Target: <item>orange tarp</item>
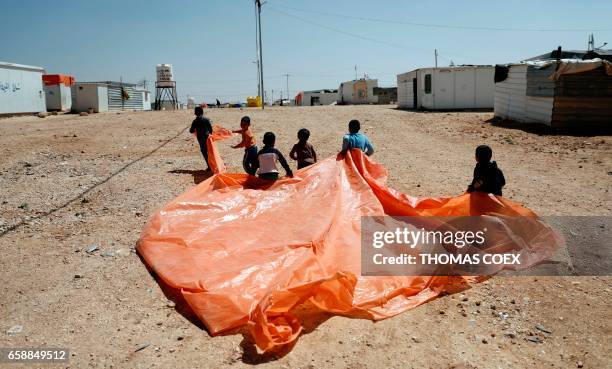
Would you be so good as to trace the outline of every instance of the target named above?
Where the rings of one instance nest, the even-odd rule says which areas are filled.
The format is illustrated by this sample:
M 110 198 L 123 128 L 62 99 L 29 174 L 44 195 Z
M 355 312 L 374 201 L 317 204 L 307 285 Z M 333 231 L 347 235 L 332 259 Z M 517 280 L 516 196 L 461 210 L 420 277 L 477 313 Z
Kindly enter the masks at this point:
M 63 84 L 66 86 L 72 86 L 75 82 L 75 78 L 71 76 L 59 74 L 48 74 L 42 76 L 43 81 L 46 86 L 54 85 Z
M 481 193 L 464 194 L 456 197 L 418 199 L 386 187 L 387 170 L 356 149 L 342 158 L 330 157 L 313 166 L 295 172 L 295 177 L 271 182 L 243 174 L 218 173 L 173 200 L 151 218 L 143 230 L 137 249 L 146 263 L 161 279 L 160 283 L 179 295 L 212 335 L 248 324 L 258 348 L 265 351 L 283 346 L 295 341 L 302 330 L 300 319 L 294 314 L 295 308 L 306 302 L 326 312 L 376 320 L 390 317 L 429 301 L 444 293 L 465 289 L 479 278 L 438 276 L 428 277 L 366 277 L 361 275 L 360 217 L 368 215 L 411 215 L 434 216 L 493 214 L 496 218 L 523 216 L 533 220 L 528 232 L 512 234 L 513 246 L 530 255 L 530 263 L 534 263 L 551 254 L 558 241 L 552 230 L 538 220 L 533 212 L 504 198 Z M 211 137 L 212 158 L 220 160 Z M 226 131 L 217 138 L 228 137 Z

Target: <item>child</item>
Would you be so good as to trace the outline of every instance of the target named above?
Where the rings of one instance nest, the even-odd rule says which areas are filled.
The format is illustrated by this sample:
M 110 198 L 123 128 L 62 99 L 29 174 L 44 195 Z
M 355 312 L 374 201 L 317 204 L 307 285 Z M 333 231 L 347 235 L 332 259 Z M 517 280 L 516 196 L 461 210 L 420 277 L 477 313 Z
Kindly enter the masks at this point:
M 482 192 L 491 193 L 498 196 L 502 196 L 502 188 L 505 184 L 505 179 L 502 171 L 497 166 L 495 161 L 490 161 L 492 157 L 492 149 L 486 145 L 481 145 L 476 148 L 475 157 L 477 163 L 475 167 L 472 183 L 468 187 L 467 192 Z
M 357 148 L 363 151 L 366 155 L 370 156 L 374 153 L 374 149 L 367 137 L 359 132 L 360 128 L 360 122 L 357 120 L 351 120 L 348 125 L 349 131 L 343 138 L 341 154 L 346 154 L 350 149 Z
M 245 151 L 243 158 L 243 167 L 246 173 L 254 176 L 256 172 L 255 163 L 257 160 L 258 147 L 255 144 L 255 139 L 253 134 L 250 128 L 250 119 L 247 115 L 241 118 L 240 124 L 241 128 L 240 130 L 233 131 L 233 133 L 239 133 L 243 136 L 241 142 L 234 146 L 231 147 L 236 148 L 244 147 Z
M 286 172 L 287 176 L 292 177 L 293 174 L 283 155 L 274 147 L 275 143 L 275 135 L 271 132 L 265 132 L 263 139 L 264 146 L 257 154 L 256 168 L 259 177 L 265 179 L 274 180 L 278 179 L 279 173 L 275 162 L 279 161 Z
M 204 158 L 207 165 L 206 171 L 211 171 L 208 161 L 207 142 L 208 137 L 212 132 L 212 126 L 210 120 L 204 117 L 203 116 L 204 112 L 202 106 L 197 106 L 194 110 L 196 117 L 193 121 L 190 130 L 190 134 L 195 132 L 200 148 L 201 152 Z
M 310 134 L 308 129 L 303 128 L 298 131 L 297 136 L 299 141 L 295 144 L 290 152 L 290 158 L 298 161 L 298 169 L 304 168 L 317 162 L 316 153 L 312 145 L 307 142 L 309 138 Z

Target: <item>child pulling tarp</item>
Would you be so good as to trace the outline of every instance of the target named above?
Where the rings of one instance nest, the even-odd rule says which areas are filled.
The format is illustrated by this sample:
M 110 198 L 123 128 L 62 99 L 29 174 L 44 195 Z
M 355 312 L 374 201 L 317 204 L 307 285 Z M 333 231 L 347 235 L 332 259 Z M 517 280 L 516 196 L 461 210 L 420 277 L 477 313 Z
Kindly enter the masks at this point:
M 361 150 L 352 149 L 345 156 L 331 157 L 294 173 L 294 178 L 282 178 L 273 182 L 247 175 L 225 173 L 214 140 L 229 137 L 226 131 L 216 128 L 211 136 L 209 160 L 216 174 L 173 200 L 151 218 L 143 230 L 137 249 L 146 263 L 161 279 L 160 283 L 181 299 L 213 335 L 247 324 L 258 347 L 264 351 L 282 347 L 296 340 L 302 329 L 299 318 L 294 315 L 295 308 L 308 301 L 317 308 L 330 313 L 378 320 L 393 316 L 447 293 L 465 289 L 479 278 L 455 276 L 401 276 L 367 277 L 361 275 L 360 221 L 362 216 L 453 216 L 490 215 L 503 225 L 508 217 L 525 217 L 528 227 L 507 231 L 512 244 L 503 246 L 521 250 L 531 265 L 548 257 L 561 242 L 550 228 L 541 222 L 533 212 L 504 198 L 478 192 L 447 198 L 416 198 L 386 187 L 387 169 L 368 158 Z

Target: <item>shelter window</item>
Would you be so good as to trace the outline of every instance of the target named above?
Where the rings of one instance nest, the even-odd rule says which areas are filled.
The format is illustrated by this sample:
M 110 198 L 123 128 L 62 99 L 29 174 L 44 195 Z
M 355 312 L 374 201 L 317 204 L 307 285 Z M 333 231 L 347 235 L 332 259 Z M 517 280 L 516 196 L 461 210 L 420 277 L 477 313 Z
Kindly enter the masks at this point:
M 426 73 L 424 82 L 425 84 L 425 93 L 427 94 L 431 94 L 432 84 L 431 78 L 431 74 L 427 74 Z

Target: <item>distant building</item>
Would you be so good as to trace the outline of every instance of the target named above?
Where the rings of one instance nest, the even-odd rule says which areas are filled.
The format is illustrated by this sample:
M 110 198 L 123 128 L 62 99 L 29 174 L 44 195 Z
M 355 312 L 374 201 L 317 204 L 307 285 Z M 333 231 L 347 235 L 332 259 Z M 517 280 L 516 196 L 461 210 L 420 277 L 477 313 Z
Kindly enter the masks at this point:
M 493 109 L 494 103 L 494 81 L 495 67 L 487 65 L 460 66 L 433 68 L 421 68 L 405 73 L 397 75 L 397 85 L 398 107 L 408 109 L 445 110 L 478 109 Z
M 340 83 L 338 91 L 338 104 L 378 104 L 378 96 L 374 94 L 374 88 L 378 87 L 378 79 L 368 79 L 364 78 Z
M 338 90 L 322 89 L 324 90 L 320 90 L 302 91 L 295 97 L 295 101 L 297 106 L 308 106 L 329 105 L 338 102 Z
M 44 95 L 42 76 L 44 73 L 44 69 L 39 67 L 0 62 L 0 115 L 5 115 L 31 113 L 45 112 L 46 108 L 45 93 Z
M 598 59 L 593 60 L 566 59 L 559 61 L 547 60 L 497 66 L 495 77 L 495 107 L 494 112 L 496 117 L 524 123 L 536 123 L 543 124 L 556 128 L 586 127 L 593 128 L 610 128 L 612 124 L 612 63 Z
M 46 74 L 42 76 L 44 88 L 47 111 L 70 111 L 72 107 L 72 100 L 71 87 L 75 82 L 75 78 L 71 76 L 59 74 Z
M 375 87 L 373 90 L 373 94 L 378 97 L 377 104 L 389 104 L 397 102 L 397 87 Z
M 76 82 L 72 89 L 73 95 L 73 110 L 77 112 L 87 111 L 91 108 L 96 112 L 130 110 L 151 110 L 150 92 L 139 87 L 135 84 L 110 81 L 104 81 L 102 82 Z

